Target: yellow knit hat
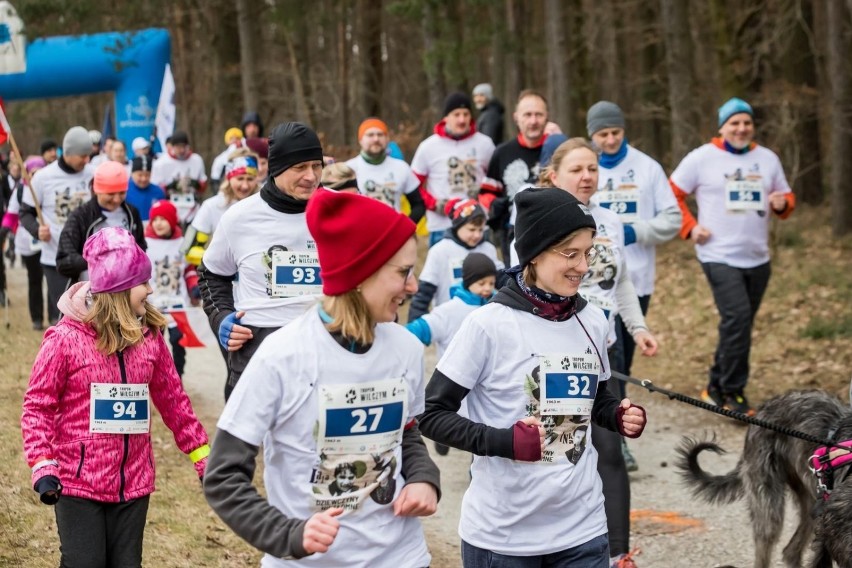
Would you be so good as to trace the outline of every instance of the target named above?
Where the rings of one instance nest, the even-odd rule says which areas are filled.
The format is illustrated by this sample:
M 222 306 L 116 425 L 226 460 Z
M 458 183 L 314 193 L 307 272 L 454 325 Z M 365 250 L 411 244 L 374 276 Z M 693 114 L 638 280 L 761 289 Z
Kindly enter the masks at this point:
M 236 127 L 232 127 L 225 131 L 224 140 L 226 145 L 230 145 L 234 137 L 241 139 L 243 138 L 243 134 L 242 130 Z

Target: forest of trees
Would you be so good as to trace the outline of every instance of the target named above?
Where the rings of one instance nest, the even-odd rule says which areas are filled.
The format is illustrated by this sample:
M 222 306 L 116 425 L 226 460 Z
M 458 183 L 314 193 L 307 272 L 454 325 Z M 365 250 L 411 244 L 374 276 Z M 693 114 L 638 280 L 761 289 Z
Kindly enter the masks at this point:
M 454 89 L 469 92 L 476 83 L 489 82 L 507 107 L 507 121 L 519 90 L 535 87 L 549 97 L 551 116 L 568 135 L 585 135 L 585 109 L 600 98 L 617 102 L 627 114 L 629 141 L 660 160 L 669 172 L 688 151 L 716 134 L 716 108 L 730 96 L 743 97 L 755 106 L 758 141 L 778 152 L 799 199 L 812 205 L 831 200 L 835 234 L 852 231 L 852 159 L 852 0 L 310 0 L 149 0 L 119 4 L 110 0 L 15 0 L 14 5 L 25 22 L 28 38 L 164 27 L 172 37 L 172 64 L 177 86 L 178 127 L 189 131 L 196 150 L 208 157 L 219 151 L 224 129 L 238 123 L 244 110 L 258 110 L 267 125 L 286 120 L 304 120 L 323 135 L 327 154 L 348 158 L 361 120 L 374 114 L 385 119 L 408 157 L 437 121 L 443 97 Z M 108 94 L 70 99 L 9 103 L 9 114 L 23 147 L 33 149 L 46 134 L 59 138 L 66 127 L 79 123 L 99 129 Z

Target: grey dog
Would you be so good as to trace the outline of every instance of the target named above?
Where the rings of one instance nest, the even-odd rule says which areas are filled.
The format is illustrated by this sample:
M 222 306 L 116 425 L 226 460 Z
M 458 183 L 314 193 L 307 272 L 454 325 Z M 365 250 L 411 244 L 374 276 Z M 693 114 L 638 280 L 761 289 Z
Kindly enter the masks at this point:
M 743 452 L 734 470 L 722 475 L 710 475 L 698 464 L 698 455 L 705 450 L 720 454 L 725 451 L 713 441 L 702 441 L 686 438 L 677 450 L 679 456 L 676 466 L 697 497 L 714 504 L 728 504 L 745 497 L 753 529 L 756 568 L 768 568 L 783 525 L 786 489 L 790 489 L 798 506 L 800 524 L 783 551 L 784 564 L 790 568 L 802 566 L 802 555 L 812 537 L 814 554 L 810 564 L 811 568 L 832 568 L 832 559 L 844 568 L 852 566 L 852 475 L 841 483 L 838 478 L 831 498 L 815 511 L 817 500 L 817 479 L 809 469 L 808 460 L 819 445 L 750 424 L 747 431 Z M 825 439 L 831 430 L 836 428 L 835 441 L 852 439 L 852 409 L 831 394 L 817 390 L 798 390 L 788 392 L 768 400 L 758 410 L 756 418 Z

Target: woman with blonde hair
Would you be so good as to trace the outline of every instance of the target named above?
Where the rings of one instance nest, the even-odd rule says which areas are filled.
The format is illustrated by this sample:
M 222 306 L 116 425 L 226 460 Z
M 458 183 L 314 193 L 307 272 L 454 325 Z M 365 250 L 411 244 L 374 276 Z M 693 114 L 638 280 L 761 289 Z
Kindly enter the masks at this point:
M 174 436 L 177 447 L 189 456 L 199 477 L 203 476 L 209 450 L 206 432 L 194 413 L 163 338 L 166 319 L 147 302 L 151 264 L 130 233 L 121 228 L 108 227 L 88 238 L 82 252 L 88 263 L 90 280 L 73 285 L 60 299 L 58 308 L 64 315 L 57 325 L 48 329 L 35 362 L 24 399 L 21 427 L 27 461 L 32 469 L 32 485 L 43 503 L 55 506 L 62 566 L 141 566 L 143 536 L 150 494 L 154 491 L 153 449 L 150 432 L 152 403 Z
M 239 536 L 266 554 L 261 564 L 266 567 L 428 566 L 431 560 L 418 517 L 435 513 L 439 492 L 439 473 L 420 436 L 416 416 L 423 411 L 423 345 L 395 322 L 400 304 L 418 289 L 413 272 L 417 256 L 414 222 L 372 198 L 319 188 L 307 204 L 307 225 L 317 245 L 324 298 L 312 309 L 267 337 L 248 363 L 221 416 L 204 488 L 210 505 Z M 261 442 L 264 447 L 264 481 L 267 497 L 262 497 L 254 485 L 255 461 Z
M 182 246 L 188 261 L 193 264 L 199 265 L 205 248 L 225 212 L 234 204 L 258 192 L 260 187 L 258 181 L 258 156 L 247 148 L 240 148 L 231 153 L 225 166 L 225 178 L 219 186 L 219 192 L 202 203 L 200 208 L 187 229 Z
M 342 191 L 350 193 L 359 193 L 356 177 L 356 172 L 349 166 L 344 163 L 335 162 L 324 167 L 322 171 L 322 186 L 338 191 Z

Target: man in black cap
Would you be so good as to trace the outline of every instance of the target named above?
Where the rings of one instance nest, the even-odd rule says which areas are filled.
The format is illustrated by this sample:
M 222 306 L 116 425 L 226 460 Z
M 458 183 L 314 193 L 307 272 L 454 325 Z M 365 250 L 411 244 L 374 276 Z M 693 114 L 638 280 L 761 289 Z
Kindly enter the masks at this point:
M 47 164 L 49 164 L 57 160 L 57 156 L 58 144 L 54 140 L 50 139 L 46 139 L 41 142 L 40 149 L 40 154 Z
M 444 205 L 452 198 L 476 198 L 482 183 L 495 147 L 492 139 L 476 131 L 472 118 L 472 102 L 466 94 L 457 92 L 449 95 L 445 101 L 442 120 L 435 125 L 434 134 L 422 142 L 416 152 L 411 165 L 413 171 L 423 184 L 420 189 L 427 209 L 426 215 L 430 247 L 440 240 L 445 232 L 452 224 L 444 213 Z
M 301 314 L 314 303 L 321 292 L 321 280 L 315 243 L 308 230 L 305 218 L 307 203 L 320 183 L 323 164 L 322 148 L 317 134 L 303 123 L 289 122 L 275 126 L 269 139 L 268 177 L 260 192 L 236 203 L 225 212 L 204 255 L 199 271 L 199 282 L 205 311 L 222 347 L 228 351 L 228 379 L 224 391 L 227 400 L 251 357 L 266 337 Z

